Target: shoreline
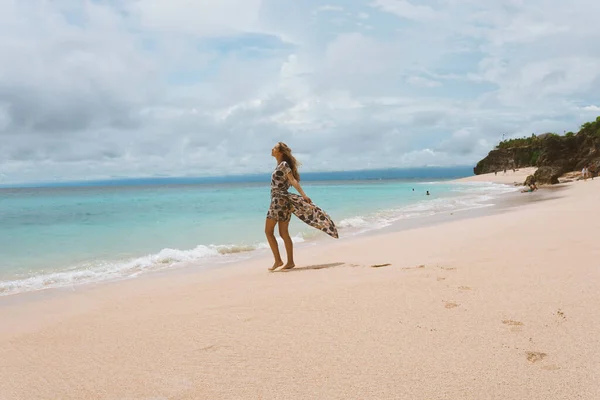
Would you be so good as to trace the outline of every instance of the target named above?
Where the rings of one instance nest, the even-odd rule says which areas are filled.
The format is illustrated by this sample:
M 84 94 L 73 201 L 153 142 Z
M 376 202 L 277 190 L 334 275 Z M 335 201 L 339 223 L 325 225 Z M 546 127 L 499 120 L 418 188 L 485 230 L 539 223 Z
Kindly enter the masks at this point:
M 565 184 L 558 188 L 520 195 L 529 205 L 506 208 L 505 212 L 395 232 L 384 232 L 297 251 L 304 265 L 283 273 L 268 273 L 259 259 L 212 271 L 123 281 L 40 300 L 0 306 L 0 318 L 11 323 L 0 325 L 0 398 L 99 398 L 217 398 L 359 398 L 546 399 L 597 398 L 600 360 L 600 339 L 592 334 L 600 328 L 600 317 L 590 311 L 600 306 L 600 272 L 596 266 L 600 253 L 594 233 L 600 229 L 600 221 L 589 218 L 588 212 L 597 202 L 600 185 L 591 181 Z
M 156 264 L 148 268 L 144 264 L 154 257 L 171 257 L 170 252 L 181 253 L 189 253 L 197 249 L 163 249 L 156 253 L 143 255 L 128 260 L 110 261 L 108 265 L 113 264 L 119 268 L 124 267 L 122 273 L 117 270 L 108 270 L 106 276 L 100 271 L 81 269 L 61 269 L 24 277 L 15 277 L 12 282 L 17 284 L 13 290 L 9 289 L 0 295 L 0 304 L 5 297 L 22 296 L 43 291 L 68 291 L 98 285 L 109 284 L 123 280 L 137 279 L 147 275 L 162 274 L 183 269 L 209 270 L 243 262 L 270 254 L 266 242 L 256 242 L 247 244 L 200 245 L 197 247 L 210 248 L 221 253 L 220 248 L 224 248 L 227 254 L 216 254 L 190 261 L 172 261 L 163 266 L 160 261 L 152 261 Z M 456 214 L 457 218 L 467 212 L 475 212 L 479 215 L 487 214 L 483 209 L 488 208 L 489 201 L 475 200 L 476 193 L 469 194 L 466 192 L 459 195 L 415 199 L 413 203 L 399 206 L 393 213 L 401 213 L 396 216 L 392 215 L 376 216 L 377 212 L 348 218 L 351 220 L 355 218 L 366 225 L 350 226 L 344 228 L 344 240 L 362 236 L 376 234 L 380 231 L 389 232 L 434 224 L 446 221 L 443 216 L 448 213 Z M 301 240 L 294 245 L 299 249 L 309 246 L 319 245 L 329 239 L 311 230 L 308 237 L 300 232 L 294 235 L 294 240 L 301 236 Z M 447 201 L 460 200 L 470 196 L 474 199 L 467 200 L 473 204 L 465 205 L 466 209 L 434 210 Z M 228 251 L 231 247 L 252 248 L 252 250 Z M 430 183 L 462 183 L 455 180 L 445 180 Z M 504 194 L 492 193 L 493 199 L 498 199 Z M 412 206 L 425 206 L 425 209 L 412 210 Z M 137 261 L 143 263 L 138 267 L 130 267 Z M 387 212 L 392 210 L 383 209 L 379 211 Z M 430 182 L 418 182 L 424 185 Z M 434 215 L 426 215 L 429 211 Z M 26 289 L 24 285 L 32 285 Z M 481 192 L 485 197 L 488 193 Z M 420 215 L 412 216 L 413 212 Z M 4 284 L 12 281 L 7 279 Z M 284 247 L 281 241 L 279 247 Z M 436 205 L 429 205 L 442 201 Z M 402 216 L 402 212 L 409 215 Z M 75 274 L 72 279 L 70 273 Z
M 83 296 L 87 293 L 120 288 L 128 291 L 139 282 L 140 286 L 153 285 L 160 286 L 161 282 L 189 277 L 198 279 L 204 276 L 210 279 L 242 273 L 247 266 L 263 265 L 265 272 L 273 260 L 269 249 L 258 249 L 248 253 L 247 258 L 201 264 L 190 262 L 183 262 L 175 268 L 150 271 L 135 276 L 105 280 L 37 290 L 20 292 L 0 297 L 0 313 L 2 308 L 49 301 L 60 301 L 72 296 Z M 543 187 L 533 195 L 526 196 L 516 191 L 499 194 L 494 198 L 485 202 L 483 206 L 449 212 L 440 212 L 433 215 L 403 218 L 392 222 L 389 226 L 352 234 L 338 241 L 333 241 L 327 236 L 295 244 L 294 248 L 296 261 L 299 254 L 307 253 L 313 250 L 324 252 L 328 247 L 340 245 L 351 246 L 364 240 L 427 228 L 433 228 L 466 220 L 483 218 L 503 214 L 537 202 L 558 199 L 552 192 L 567 189 L 565 184 Z M 296 271 L 311 268 L 297 263 Z M 279 243 L 280 251 L 284 252 L 283 243 Z M 469 182 L 468 178 L 463 178 L 462 182 Z M 284 272 L 277 269 L 274 273 Z
M 216 271 L 241 269 L 248 264 L 254 265 L 260 263 L 270 265 L 272 256 L 269 249 L 256 249 L 248 253 L 244 258 L 229 260 L 219 260 L 199 265 L 197 262 L 182 262 L 172 268 L 144 272 L 134 276 L 117 278 L 14 293 L 8 295 L 0 296 L 0 309 L 16 305 L 56 299 L 66 295 L 83 295 L 90 290 L 100 290 L 116 285 L 135 285 L 136 281 L 152 282 L 158 284 L 160 280 L 200 274 L 210 274 Z M 548 189 L 553 191 L 565 189 L 565 184 L 543 187 L 534 195 L 525 196 L 517 191 L 498 194 L 493 199 L 483 202 L 482 206 L 448 212 L 444 211 L 429 215 L 403 218 L 393 221 L 387 226 L 360 232 L 355 232 L 342 238 L 341 242 L 348 243 L 375 236 L 392 234 L 417 229 L 437 226 L 458 221 L 500 214 L 533 202 L 548 200 L 555 198 Z M 492 174 L 486 174 L 442 181 L 449 183 L 490 183 L 504 185 L 509 185 L 505 176 L 497 177 Z M 294 245 L 295 252 L 300 254 L 315 249 L 319 250 L 323 247 L 338 243 L 337 241 L 331 242 L 330 238 L 324 235 Z M 520 179 L 525 174 L 532 173 L 530 167 L 514 174 L 510 170 L 510 179 Z M 280 251 L 284 251 L 283 243 L 279 242 Z
M 226 275 L 230 273 L 241 273 L 246 266 L 264 264 L 265 272 L 272 261 L 272 255 L 269 249 L 256 249 L 249 253 L 245 258 L 226 261 L 221 260 L 208 263 L 183 262 L 172 268 L 144 272 L 136 276 L 125 277 L 36 290 L 26 291 L 0 296 L 0 311 L 5 307 L 9 307 L 48 301 L 59 301 L 65 297 L 76 296 L 85 296 L 86 292 L 91 292 L 121 288 L 128 290 L 138 282 L 142 285 L 159 285 L 166 280 L 176 280 L 182 277 L 191 277 L 197 279 L 206 274 L 212 278 L 211 274 L 218 276 L 222 273 Z M 533 199 L 516 191 L 499 194 L 491 200 L 484 202 L 484 206 L 449 212 L 440 212 L 433 215 L 403 218 L 392 222 L 388 226 L 356 233 L 344 237 L 339 241 L 334 241 L 323 234 L 322 237 L 295 244 L 294 248 L 298 267 L 301 271 L 303 266 L 298 263 L 298 254 L 308 253 L 312 250 L 322 251 L 329 246 L 336 245 L 341 242 L 350 245 L 354 242 L 359 242 L 364 239 L 424 228 L 429 228 L 449 223 L 500 214 L 528 204 Z M 470 182 L 471 176 L 460 180 L 450 180 L 447 182 Z M 541 194 L 544 195 L 545 189 L 532 198 L 537 202 Z M 280 251 L 284 251 L 283 243 L 279 243 Z M 487 181 L 493 183 L 499 182 Z

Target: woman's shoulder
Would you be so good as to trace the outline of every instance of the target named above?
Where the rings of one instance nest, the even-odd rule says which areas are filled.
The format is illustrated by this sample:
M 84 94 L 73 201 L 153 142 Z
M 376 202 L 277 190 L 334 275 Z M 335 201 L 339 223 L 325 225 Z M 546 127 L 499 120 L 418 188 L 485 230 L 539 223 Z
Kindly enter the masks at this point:
M 292 171 L 290 166 L 289 165 L 286 161 L 283 161 L 277 166 L 276 171 L 280 171 L 285 175 L 289 174 Z

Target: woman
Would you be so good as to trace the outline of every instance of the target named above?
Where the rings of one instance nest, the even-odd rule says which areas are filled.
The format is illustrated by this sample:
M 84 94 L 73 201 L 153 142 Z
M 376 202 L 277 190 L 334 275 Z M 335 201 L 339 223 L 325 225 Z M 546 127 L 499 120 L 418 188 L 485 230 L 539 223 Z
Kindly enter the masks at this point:
M 274 256 L 275 262 L 269 270 L 273 271 L 283 265 L 274 231 L 275 225 L 279 224 L 279 233 L 284 242 L 287 255 L 287 262 L 282 270 L 292 269 L 295 265 L 293 257 L 293 244 L 288 229 L 292 213 L 304 222 L 323 231 L 333 237 L 338 238 L 337 230 L 331 218 L 322 210 L 312 203 L 311 199 L 307 196 L 299 184 L 300 178 L 298 171 L 298 163 L 291 150 L 285 143 L 279 142 L 273 147 L 271 155 L 277 160 L 277 166 L 272 174 L 271 185 L 271 203 L 267 215 L 265 229 L 265 233 Z M 300 195 L 287 192 L 290 186 L 294 187 Z

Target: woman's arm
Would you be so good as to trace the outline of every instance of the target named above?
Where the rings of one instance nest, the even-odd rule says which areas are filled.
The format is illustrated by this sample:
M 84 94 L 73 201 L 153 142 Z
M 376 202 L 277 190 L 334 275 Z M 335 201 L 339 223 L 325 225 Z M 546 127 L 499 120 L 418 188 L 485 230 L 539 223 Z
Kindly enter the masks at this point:
M 299 183 L 294 177 L 292 173 L 288 173 L 287 178 L 290 183 L 306 201 L 310 203 L 312 202 L 310 198 L 306 195 Z

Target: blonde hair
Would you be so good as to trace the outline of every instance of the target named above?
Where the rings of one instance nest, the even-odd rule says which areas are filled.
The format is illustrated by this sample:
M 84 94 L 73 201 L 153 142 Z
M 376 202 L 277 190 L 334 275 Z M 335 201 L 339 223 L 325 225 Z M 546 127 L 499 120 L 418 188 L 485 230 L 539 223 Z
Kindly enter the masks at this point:
M 300 181 L 300 175 L 298 171 L 298 168 L 300 164 L 292 154 L 291 148 L 282 142 L 278 142 L 279 150 L 283 156 L 283 160 L 286 161 L 290 168 L 294 177 L 298 181 Z

